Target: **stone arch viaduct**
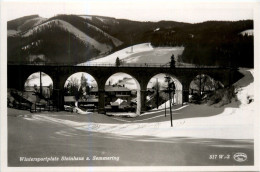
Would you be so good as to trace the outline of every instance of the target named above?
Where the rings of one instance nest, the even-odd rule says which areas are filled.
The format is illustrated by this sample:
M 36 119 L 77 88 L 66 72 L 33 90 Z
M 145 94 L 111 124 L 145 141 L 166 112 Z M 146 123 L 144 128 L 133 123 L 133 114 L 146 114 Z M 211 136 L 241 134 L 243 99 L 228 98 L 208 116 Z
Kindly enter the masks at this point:
M 64 103 L 62 90 L 64 89 L 64 85 L 67 79 L 73 74 L 79 72 L 85 72 L 93 76 L 96 81 L 98 85 L 98 92 L 99 104 L 98 109 L 100 113 L 104 112 L 104 108 L 105 102 L 104 98 L 105 94 L 105 84 L 108 78 L 112 75 L 116 73 L 121 72 L 131 75 L 139 83 L 140 89 L 140 111 L 145 111 L 146 109 L 145 102 L 146 104 L 146 95 L 147 85 L 151 78 L 157 74 L 164 73 L 174 77 L 182 84 L 182 102 L 188 102 L 189 88 L 191 82 L 196 76 L 200 74 L 204 74 L 208 75 L 216 80 L 221 81 L 224 86 L 228 87 L 238 79 L 239 73 L 236 69 L 221 67 L 178 67 L 174 68 L 159 66 L 154 67 L 134 66 L 124 66 L 120 67 L 112 66 L 82 66 L 60 65 L 28 65 L 8 64 L 7 71 L 8 88 L 14 88 L 20 90 L 24 90 L 24 84 L 27 78 L 33 73 L 41 71 L 47 74 L 52 78 L 53 82 L 53 88 L 60 90 L 61 94 L 57 97 L 60 107 L 62 108 Z

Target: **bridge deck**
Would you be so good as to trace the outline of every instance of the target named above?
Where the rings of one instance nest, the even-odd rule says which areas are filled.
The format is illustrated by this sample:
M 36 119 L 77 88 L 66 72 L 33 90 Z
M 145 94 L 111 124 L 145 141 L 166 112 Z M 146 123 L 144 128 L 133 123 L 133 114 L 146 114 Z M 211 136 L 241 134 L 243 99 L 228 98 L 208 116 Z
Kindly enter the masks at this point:
M 8 65 L 20 65 L 39 66 L 79 66 L 104 67 L 138 67 L 149 68 L 153 67 L 164 68 L 170 68 L 170 64 L 168 63 L 132 63 L 120 64 L 120 66 L 116 66 L 115 64 L 111 63 L 96 63 L 88 62 L 90 63 L 80 64 L 74 65 L 66 63 L 51 63 L 39 62 L 41 63 L 27 62 L 22 63 L 20 62 L 8 62 Z M 215 69 L 219 68 L 224 69 L 228 69 L 232 67 L 224 66 L 208 66 L 204 65 L 182 64 L 178 64 L 174 66 L 176 67 L 174 68 L 201 68 L 199 69 L 207 68 L 211 68 Z

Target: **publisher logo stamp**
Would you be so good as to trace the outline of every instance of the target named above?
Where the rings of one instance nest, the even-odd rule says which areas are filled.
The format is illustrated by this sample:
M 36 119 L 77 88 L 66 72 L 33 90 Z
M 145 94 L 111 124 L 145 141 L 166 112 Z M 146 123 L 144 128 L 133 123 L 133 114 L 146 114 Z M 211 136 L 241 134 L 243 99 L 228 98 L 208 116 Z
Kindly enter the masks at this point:
M 238 162 L 243 162 L 247 160 L 247 154 L 240 152 L 236 153 L 233 155 L 234 160 Z

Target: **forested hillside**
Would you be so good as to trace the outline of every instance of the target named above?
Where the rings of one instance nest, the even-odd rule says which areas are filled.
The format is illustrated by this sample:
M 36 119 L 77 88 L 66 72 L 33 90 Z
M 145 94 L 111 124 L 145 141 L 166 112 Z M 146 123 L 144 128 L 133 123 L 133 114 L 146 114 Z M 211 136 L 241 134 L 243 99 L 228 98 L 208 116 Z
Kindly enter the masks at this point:
M 253 20 L 235 21 L 210 21 L 194 24 L 170 21 L 148 22 L 142 22 L 123 19 L 118 19 L 109 17 L 82 15 L 59 15 L 45 20 L 37 15 L 32 15 L 13 20 L 8 22 L 8 32 L 13 33 L 8 35 L 8 61 L 21 61 L 26 62 L 38 60 L 47 62 L 68 63 L 75 64 L 85 62 L 91 59 L 104 57 L 114 52 L 127 47 L 141 43 L 150 42 L 154 47 L 177 46 L 184 46 L 183 54 L 178 57 L 179 61 L 201 65 L 205 65 L 253 67 L 253 57 L 254 47 L 253 42 L 254 38 L 253 34 L 243 34 L 247 30 L 253 30 Z
M 248 21 L 228 22 L 224 22 L 214 21 L 195 24 L 185 27 L 180 27 L 173 29 L 169 29 L 161 30 L 154 34 L 151 41 L 154 46 L 179 46 L 183 45 L 185 48 L 182 56 L 181 57 L 182 61 L 195 64 L 202 65 L 232 66 L 253 67 L 253 43 L 254 37 L 247 35 L 242 35 L 241 32 L 248 29 L 253 29 L 253 21 L 247 20 Z

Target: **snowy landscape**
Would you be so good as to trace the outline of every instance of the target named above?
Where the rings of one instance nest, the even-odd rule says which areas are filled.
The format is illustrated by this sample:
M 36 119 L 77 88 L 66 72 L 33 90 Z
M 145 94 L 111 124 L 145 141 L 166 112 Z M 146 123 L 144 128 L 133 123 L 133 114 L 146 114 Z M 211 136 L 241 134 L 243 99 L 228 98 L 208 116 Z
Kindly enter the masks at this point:
M 8 166 L 12 167 L 79 166 L 187 166 L 239 166 L 254 165 L 255 151 L 254 147 L 256 131 L 256 108 L 255 85 L 256 71 L 254 67 L 254 21 L 250 19 L 229 21 L 209 20 L 193 23 L 163 20 L 157 21 L 141 21 L 86 14 L 58 14 L 51 17 L 44 17 L 33 15 L 13 19 L 7 22 L 7 50 L 8 72 L 7 104 Z M 22 161 L 27 158 L 46 157 L 60 157 L 67 156 L 74 161 L 44 162 Z M 103 160 L 102 157 L 118 157 L 118 160 Z M 94 161 L 90 157 L 100 157 L 101 160 Z M 85 157 L 83 161 L 74 160 L 81 156 Z M 234 158 L 237 153 L 243 160 Z M 219 159 L 211 158 L 216 155 Z M 226 157 L 221 160 L 220 155 Z
M 170 62 L 170 58 L 173 53 L 176 58 L 176 61 L 179 54 L 180 55 L 181 55 L 184 49 L 184 47 L 159 47 L 155 48 L 150 44 L 152 43 L 144 43 L 142 44 L 134 45 L 123 49 L 104 57 L 94 60 L 88 61 L 78 65 L 82 65 L 94 63 L 115 64 L 116 59 L 117 57 L 125 63 L 129 63 L 142 64 L 147 63 L 147 64 L 151 63 L 156 64 L 165 64 Z
M 80 126 L 88 126 L 93 124 L 87 123 L 57 120 L 56 122 L 65 124 L 84 131 L 92 131 L 104 133 L 109 133 L 121 135 L 144 135 L 160 137 L 177 137 L 181 136 L 186 137 L 212 138 L 233 139 L 253 139 L 254 137 L 253 125 L 254 119 L 254 101 L 249 104 L 249 99 L 254 99 L 254 70 L 242 68 L 238 71 L 245 75 L 244 77 L 234 84 L 236 91 L 237 100 L 232 100 L 232 103 L 222 107 L 223 112 L 217 114 L 219 108 L 213 106 L 201 105 L 186 105 L 180 108 L 180 109 L 199 114 L 203 113 L 216 114 L 216 115 L 210 117 L 206 117 L 179 119 L 174 121 L 174 127 L 169 130 L 169 122 L 143 123 L 139 123 L 134 126 L 132 121 L 130 124 L 108 124 L 94 123 L 100 127 L 94 130 L 90 127 L 77 127 Z M 178 61 L 177 57 L 182 54 L 184 47 L 163 47 L 153 48 L 150 43 L 143 43 L 123 49 L 105 57 L 95 60 L 89 61 L 78 65 L 81 66 L 90 63 L 107 63 L 114 64 L 117 57 L 126 63 L 142 63 L 146 62 L 161 63 L 168 63 L 172 54 L 176 56 L 176 61 Z M 112 76 L 107 81 L 107 86 L 109 81 L 113 84 L 118 83 L 119 79 L 128 89 L 138 89 L 135 80 L 129 75 L 123 73 L 119 73 Z M 158 75 L 151 80 L 147 88 L 151 88 L 157 77 L 160 83 L 164 82 L 164 75 Z M 162 112 L 165 107 L 169 109 L 169 99 L 167 102 L 160 105 L 159 108 Z M 50 81 L 49 76 L 43 76 L 43 85 L 48 85 Z M 91 86 L 94 79 L 90 76 L 86 76 Z M 72 75 L 80 80 L 82 73 Z M 30 80 L 29 85 L 33 86 L 35 82 L 35 78 Z M 154 112 L 146 112 L 140 116 L 149 116 L 149 114 Z M 180 115 L 177 108 L 174 112 L 174 115 Z M 55 120 L 47 116 L 43 118 L 56 121 Z M 88 114 L 79 109 L 78 113 Z M 35 119 L 41 120 L 41 118 L 35 117 Z M 36 79 L 39 81 L 39 75 Z M 34 116 L 33 118 L 29 120 L 34 120 Z M 198 128 L 195 131 L 194 128 Z M 162 117 L 163 115 L 157 116 Z

